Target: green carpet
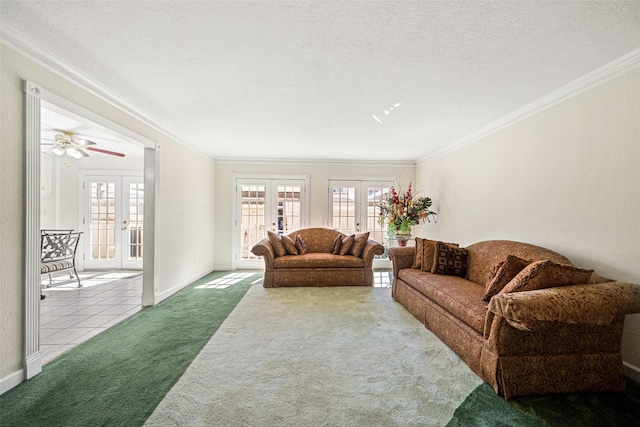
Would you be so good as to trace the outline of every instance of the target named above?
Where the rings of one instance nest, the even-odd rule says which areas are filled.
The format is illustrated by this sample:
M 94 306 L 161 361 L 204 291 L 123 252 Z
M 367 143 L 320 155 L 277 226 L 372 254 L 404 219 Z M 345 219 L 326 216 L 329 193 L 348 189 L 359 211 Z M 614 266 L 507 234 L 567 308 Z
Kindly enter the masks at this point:
M 531 427 L 546 426 L 571 427 L 640 426 L 640 385 L 628 379 L 627 384 L 627 393 L 623 395 L 615 393 L 595 393 L 521 397 L 506 401 L 498 396 L 489 385 L 483 384 L 477 387 L 457 409 L 447 427 Z
M 216 272 L 202 278 L 156 306 L 145 308 L 102 333 L 62 355 L 44 367 L 42 373 L 0 396 L 0 426 L 138 426 L 142 425 L 165 395 L 173 386 L 250 287 L 250 283 L 262 277 L 258 273 L 225 289 L 200 288 L 196 287 L 223 275 L 227 272 Z

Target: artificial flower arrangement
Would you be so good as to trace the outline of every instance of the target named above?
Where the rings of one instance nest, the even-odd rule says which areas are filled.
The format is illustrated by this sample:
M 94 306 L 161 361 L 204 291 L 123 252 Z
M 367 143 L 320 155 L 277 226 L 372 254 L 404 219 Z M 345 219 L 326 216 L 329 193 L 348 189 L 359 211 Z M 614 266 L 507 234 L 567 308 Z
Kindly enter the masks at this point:
M 412 187 L 410 183 L 406 192 L 398 194 L 394 187 L 391 188 L 390 193 L 385 195 L 383 200 L 380 204 L 379 222 L 383 227 L 386 223 L 389 235 L 410 235 L 412 226 L 429 221 L 431 216 L 435 220 L 437 214 L 429 209 L 432 204 L 432 200 L 427 197 L 413 197 L 412 192 Z

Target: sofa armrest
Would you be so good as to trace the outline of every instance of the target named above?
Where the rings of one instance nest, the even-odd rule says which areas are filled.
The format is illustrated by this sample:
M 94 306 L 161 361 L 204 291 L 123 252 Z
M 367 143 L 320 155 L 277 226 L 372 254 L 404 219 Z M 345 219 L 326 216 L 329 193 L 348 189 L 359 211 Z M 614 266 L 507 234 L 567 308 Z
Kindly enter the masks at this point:
M 273 264 L 275 257 L 275 253 L 270 243 L 268 237 L 255 244 L 252 248 L 251 251 L 254 255 L 263 257 L 265 264 L 265 270 L 269 271 L 273 269 Z
M 371 270 L 373 261 L 375 255 L 384 255 L 384 247 L 379 243 L 374 240 L 369 239 L 367 243 L 364 248 L 361 256 L 364 262 L 365 269 Z
M 408 247 L 397 247 L 389 248 L 388 252 L 389 258 L 392 262 L 393 266 L 393 272 L 394 278 L 397 277 L 398 273 L 401 269 L 409 268 L 413 265 L 415 254 L 415 247 Z
M 512 326 L 517 329 L 530 331 L 547 327 L 551 323 L 559 323 L 597 325 L 610 325 L 621 315 L 640 312 L 640 285 L 620 282 L 606 282 L 608 283 L 554 287 L 540 290 L 499 294 L 492 298 L 488 307 L 489 315 L 501 316 Z

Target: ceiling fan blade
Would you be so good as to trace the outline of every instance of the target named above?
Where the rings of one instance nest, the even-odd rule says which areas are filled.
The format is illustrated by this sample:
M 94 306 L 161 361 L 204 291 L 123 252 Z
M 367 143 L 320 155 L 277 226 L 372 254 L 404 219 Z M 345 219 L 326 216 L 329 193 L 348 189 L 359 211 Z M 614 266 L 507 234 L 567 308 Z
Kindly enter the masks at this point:
M 112 155 L 120 157 L 125 157 L 125 154 L 108 150 L 92 147 L 88 146 L 90 147 L 86 147 L 86 150 L 88 150 L 105 154 Z
M 85 146 L 97 145 L 98 144 L 94 142 L 83 138 L 77 138 L 79 139 L 74 139 L 73 141 L 76 145 Z
M 88 155 L 84 150 L 77 148 L 76 151 L 81 154 L 82 154 L 83 157 L 89 157 L 89 153 Z

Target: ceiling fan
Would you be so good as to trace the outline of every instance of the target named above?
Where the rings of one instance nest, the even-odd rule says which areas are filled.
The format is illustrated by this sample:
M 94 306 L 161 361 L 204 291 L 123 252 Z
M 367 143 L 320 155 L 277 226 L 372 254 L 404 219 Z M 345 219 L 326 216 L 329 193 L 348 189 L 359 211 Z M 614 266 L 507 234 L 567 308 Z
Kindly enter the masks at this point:
M 97 143 L 80 137 L 70 131 L 68 131 L 53 129 L 56 133 L 53 140 L 44 138 L 44 140 L 51 142 L 43 142 L 42 145 L 54 145 L 52 152 L 58 156 L 62 156 L 66 155 L 75 159 L 79 159 L 90 156 L 86 151 L 91 151 L 116 156 L 121 157 L 125 157 L 125 154 L 96 147 L 94 147 Z

